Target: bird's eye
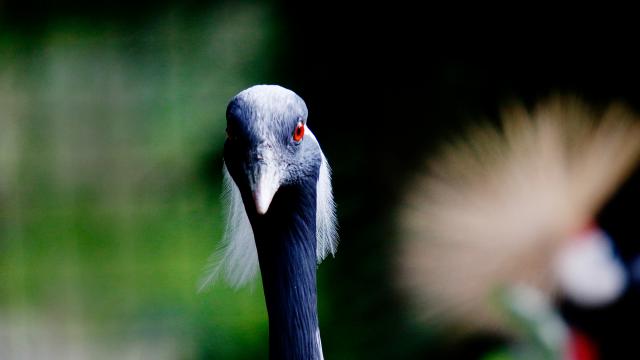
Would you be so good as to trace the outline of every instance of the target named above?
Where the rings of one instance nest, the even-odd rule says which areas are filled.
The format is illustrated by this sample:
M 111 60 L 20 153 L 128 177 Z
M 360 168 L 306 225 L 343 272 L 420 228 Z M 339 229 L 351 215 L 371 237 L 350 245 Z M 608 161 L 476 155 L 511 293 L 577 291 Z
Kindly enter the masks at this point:
M 302 122 L 298 122 L 295 129 L 293 133 L 293 140 L 296 142 L 300 142 L 304 136 L 304 125 Z

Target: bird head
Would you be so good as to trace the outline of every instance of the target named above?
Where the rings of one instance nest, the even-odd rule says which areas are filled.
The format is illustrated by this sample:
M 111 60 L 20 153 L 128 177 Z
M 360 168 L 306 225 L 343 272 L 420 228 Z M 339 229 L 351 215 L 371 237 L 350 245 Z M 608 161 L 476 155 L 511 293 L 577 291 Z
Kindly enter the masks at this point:
M 307 108 L 303 100 L 293 92 L 282 87 L 273 85 L 257 85 L 244 90 L 232 98 L 227 108 L 227 137 L 224 147 L 224 186 L 223 201 L 226 206 L 226 226 L 220 249 L 213 257 L 206 275 L 201 284 L 201 289 L 222 273 L 230 285 L 238 287 L 250 281 L 258 270 L 258 258 L 254 230 L 250 219 L 261 217 L 264 221 L 275 209 L 268 213 L 274 199 L 278 197 L 278 191 L 304 184 L 299 188 L 315 189 L 316 205 L 315 209 L 316 253 L 318 262 L 336 251 L 337 243 L 336 218 L 331 182 L 331 170 L 316 138 L 307 126 Z
M 253 207 L 245 202 L 246 211 L 254 211 L 258 215 L 263 215 L 267 212 L 275 194 L 281 186 L 293 184 L 318 176 L 322 160 L 322 155 L 319 145 L 306 126 L 308 112 L 304 101 L 293 92 L 282 87 L 273 85 L 257 85 L 241 92 L 232 99 L 227 108 L 227 138 L 224 148 L 225 163 L 230 174 L 242 193 L 253 202 Z

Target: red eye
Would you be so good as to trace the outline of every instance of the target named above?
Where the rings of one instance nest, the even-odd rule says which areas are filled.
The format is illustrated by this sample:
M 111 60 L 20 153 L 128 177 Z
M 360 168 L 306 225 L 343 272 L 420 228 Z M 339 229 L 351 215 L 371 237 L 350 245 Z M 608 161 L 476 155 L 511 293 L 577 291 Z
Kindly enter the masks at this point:
M 297 142 L 301 141 L 304 135 L 304 125 L 302 122 L 298 122 L 293 134 L 293 140 Z

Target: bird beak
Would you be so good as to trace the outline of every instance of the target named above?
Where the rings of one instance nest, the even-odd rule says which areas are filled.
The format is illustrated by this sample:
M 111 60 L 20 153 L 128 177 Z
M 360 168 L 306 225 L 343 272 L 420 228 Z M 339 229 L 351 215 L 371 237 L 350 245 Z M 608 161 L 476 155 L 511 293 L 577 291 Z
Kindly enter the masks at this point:
M 263 215 L 267 212 L 275 194 L 280 186 L 280 173 L 276 165 L 271 162 L 260 162 L 255 164 L 252 186 L 252 193 L 256 211 L 259 215 Z

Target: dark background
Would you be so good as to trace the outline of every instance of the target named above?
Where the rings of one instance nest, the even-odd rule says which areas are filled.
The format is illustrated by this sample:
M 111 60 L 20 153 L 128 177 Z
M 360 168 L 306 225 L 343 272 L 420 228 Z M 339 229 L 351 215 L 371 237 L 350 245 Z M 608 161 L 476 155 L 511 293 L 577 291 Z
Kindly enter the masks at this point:
M 342 289 L 332 288 L 332 309 L 346 335 L 325 334 L 326 343 L 340 344 L 347 334 L 359 334 L 374 323 L 381 326 L 349 341 L 386 359 L 401 355 L 410 357 L 472 358 L 501 342 L 498 336 L 479 336 L 453 345 L 442 339 L 434 345 L 425 329 L 416 330 L 407 319 L 406 306 L 393 290 L 392 266 L 394 246 L 394 225 L 389 215 L 397 204 L 406 183 L 420 167 L 424 155 L 466 123 L 497 116 L 500 107 L 517 100 L 528 105 L 555 94 L 575 94 L 599 107 L 614 101 L 622 101 L 636 110 L 640 104 L 637 89 L 639 56 L 633 45 L 634 27 L 620 12 L 609 13 L 610 9 L 565 8 L 540 4 L 519 9 L 461 7 L 452 9 L 410 7 L 400 2 L 389 8 L 354 7 L 350 8 L 299 6 L 289 3 L 287 9 L 293 24 L 294 86 L 301 88 L 313 114 L 324 120 L 317 131 L 339 177 L 335 178 L 336 198 L 353 200 L 357 207 L 341 213 L 341 251 L 334 264 L 329 265 L 330 274 L 341 280 Z M 618 303 L 595 312 L 583 311 L 570 304 L 562 305 L 568 317 L 587 331 L 616 344 L 608 344 L 608 356 L 627 355 L 633 343 L 625 331 L 637 317 L 635 290 Z M 599 219 L 603 227 L 617 239 L 621 252 L 630 258 L 638 254 L 634 207 L 638 199 L 636 174 L 605 208 Z M 368 302 L 352 304 L 353 294 L 367 294 Z M 365 261 L 364 267 L 353 260 Z
M 176 282 L 197 282 L 197 273 L 216 244 L 210 229 L 208 211 L 217 213 L 216 197 L 219 193 L 224 105 L 229 97 L 255 83 L 277 83 L 296 91 L 309 105 L 309 122 L 333 168 L 341 238 L 339 253 L 319 268 L 320 319 L 326 358 L 468 358 L 497 347 L 504 340 L 487 334 L 459 345 L 442 333 L 418 324 L 393 285 L 394 244 L 397 239 L 394 214 L 406 185 L 421 168 L 425 155 L 469 122 L 496 118 L 500 107 L 515 100 L 530 105 L 552 94 L 575 94 L 598 106 L 620 100 L 637 110 L 640 106 L 636 23 L 626 18 L 624 9 L 590 9 L 541 4 L 492 9 L 456 4 L 444 8 L 396 2 L 375 6 L 371 4 L 305 4 L 293 1 L 258 3 L 224 3 L 155 1 L 63 2 L 7 1 L 0 3 L 0 55 L 20 76 L 13 79 L 35 106 L 48 104 L 37 95 L 49 87 L 37 73 L 51 38 L 60 33 L 94 40 L 70 42 L 79 49 L 113 45 L 123 59 L 132 59 L 134 76 L 140 74 L 152 93 L 173 73 L 178 79 L 168 84 L 170 103 L 152 95 L 142 109 L 137 109 L 130 120 L 143 124 L 134 132 L 118 127 L 134 145 L 137 136 L 163 125 L 151 119 L 156 112 L 176 115 L 167 132 L 183 128 L 180 156 L 192 158 L 190 165 L 181 167 L 182 161 L 162 159 L 144 179 L 170 178 L 143 190 L 145 180 L 123 193 L 133 199 L 160 197 L 159 203 L 169 209 L 163 216 L 150 209 L 149 221 L 129 237 L 136 250 L 128 261 L 137 263 L 136 256 L 154 257 L 154 240 L 145 230 L 174 216 L 174 207 L 183 220 L 174 232 L 201 239 L 181 250 L 188 269 Z M 191 358 L 251 358 L 264 354 L 266 330 L 259 291 L 198 295 L 181 288 L 177 297 L 191 297 L 185 316 L 158 285 L 149 304 L 145 290 L 122 290 L 125 298 L 134 297 L 131 311 L 120 312 L 117 299 L 105 306 L 105 318 L 150 312 L 145 326 L 153 328 L 158 320 L 169 330 L 176 324 L 191 347 L 180 356 Z M 260 14 L 233 29 L 262 49 L 233 69 L 240 76 L 223 86 L 198 74 L 228 71 L 215 60 L 216 52 L 198 53 L 199 40 L 209 33 L 198 30 L 209 14 L 241 12 L 244 6 Z M 73 227 L 75 257 L 58 261 L 81 261 L 88 252 L 84 241 L 122 224 L 119 216 L 106 223 L 78 216 L 92 208 L 93 199 L 84 204 L 78 197 L 100 198 L 105 190 L 99 186 L 93 190 L 71 190 L 74 215 L 65 221 Z M 29 221 L 30 199 L 38 185 L 23 185 L 22 206 L 12 206 L 8 194 L 0 207 L 6 245 L 17 235 L 10 229 L 38 229 L 51 223 Z M 56 309 L 42 289 L 48 278 L 19 277 L 10 271 L 3 274 L 29 294 L 4 303 L 4 314 L 26 306 Z M 31 236 L 27 230 L 21 252 L 7 251 L 2 259 L 6 269 L 15 269 L 17 258 L 27 274 L 43 272 L 29 260 Z M 38 148 L 40 124 L 47 124 L 47 109 L 39 110 L 24 131 L 33 135 L 34 156 L 47 150 Z M 626 192 L 608 211 L 612 214 L 631 214 L 635 203 Z M 80 296 L 85 309 L 78 317 L 99 322 L 101 309 L 92 307 L 93 296 Z M 610 216 L 620 232 L 634 238 L 633 219 Z M 200 131 L 216 140 L 196 146 L 183 145 Z M 116 322 L 109 331 L 91 330 L 98 338 L 111 336 L 129 325 Z M 50 172 L 21 169 L 18 180 L 40 174 L 40 181 L 47 182 Z M 257 18 L 269 29 L 265 34 L 242 31 Z M 249 295 L 254 300 L 246 307 L 223 307 Z M 192 115 L 202 120 L 185 131 L 180 122 Z M 130 286 L 136 288 L 160 278 L 142 276 Z M 50 217 L 53 206 L 45 205 L 33 216 Z M 106 115 L 95 126 L 104 127 L 120 115 Z M 45 229 L 37 249 L 52 245 Z M 15 289 L 7 284 L 0 295 L 10 300 Z M 101 90 L 108 73 L 87 91 Z M 67 201 L 70 195 L 62 194 L 50 202 Z M 87 291 L 82 280 L 72 293 Z M 7 185 L 5 193 L 13 193 L 20 184 Z M 108 100 L 100 95 L 86 106 Z M 133 266 L 133 271 L 153 271 L 155 264 L 146 269 Z M 166 253 L 171 256 L 172 240 L 167 239 Z M 139 330 L 153 342 L 153 331 Z M 108 149 L 120 146 L 117 134 Z M 89 129 L 86 133 L 99 139 L 102 134 Z M 212 89 L 198 91 L 205 80 Z M 102 71 L 87 64 L 87 73 Z M 183 189 L 191 187 L 199 190 L 185 195 Z M 109 166 L 121 164 L 116 154 Z M 223 324 L 216 322 L 220 313 L 225 313 Z M 178 61 L 169 61 L 176 48 Z M 195 236 L 188 229 L 198 223 Z

